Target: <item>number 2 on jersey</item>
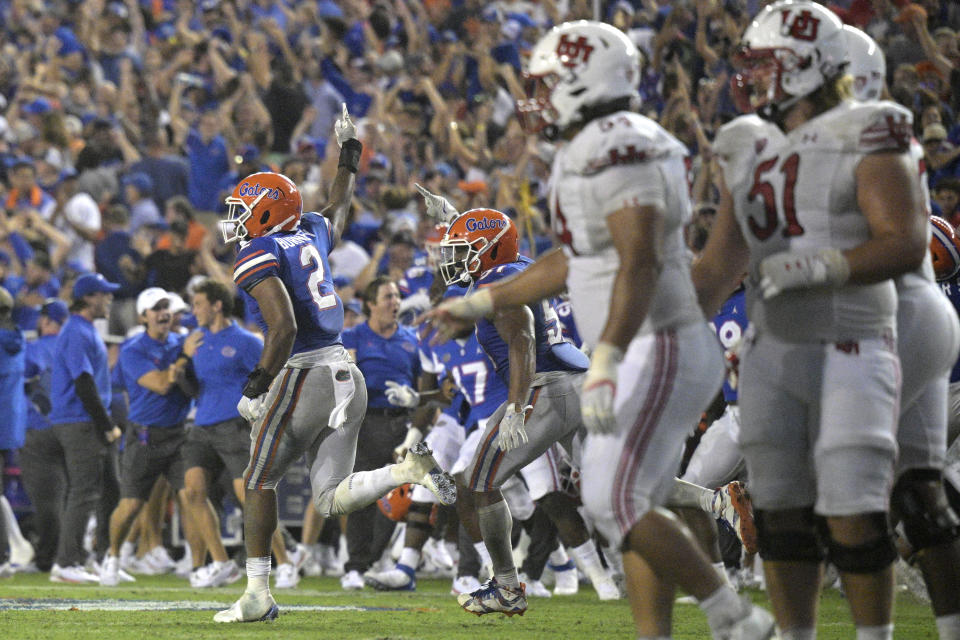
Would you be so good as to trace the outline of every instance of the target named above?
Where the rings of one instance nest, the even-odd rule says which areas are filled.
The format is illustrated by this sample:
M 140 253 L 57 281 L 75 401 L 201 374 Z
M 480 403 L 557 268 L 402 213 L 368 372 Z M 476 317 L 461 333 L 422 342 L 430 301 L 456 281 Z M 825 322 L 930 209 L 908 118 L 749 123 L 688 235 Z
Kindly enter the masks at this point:
M 334 293 L 324 295 L 321 289 L 324 279 L 324 269 L 321 257 L 316 247 L 311 244 L 304 244 L 300 250 L 300 263 L 303 268 L 312 268 L 308 279 L 307 286 L 311 296 L 319 311 L 334 307 L 338 304 Z
M 752 216 L 748 216 L 748 225 L 751 232 L 760 242 L 768 239 L 777 229 L 779 222 L 777 194 L 773 184 L 768 180 L 763 179 L 778 163 L 779 157 L 774 157 L 759 164 L 754 173 L 754 182 L 748 195 L 750 201 L 758 197 L 762 199 L 766 218 L 761 226 Z M 800 157 L 795 153 L 786 158 L 779 170 L 784 175 L 782 196 L 780 202 L 783 212 L 783 218 L 786 223 L 782 233 L 786 237 L 802 235 L 805 231 L 797 219 L 795 193 Z

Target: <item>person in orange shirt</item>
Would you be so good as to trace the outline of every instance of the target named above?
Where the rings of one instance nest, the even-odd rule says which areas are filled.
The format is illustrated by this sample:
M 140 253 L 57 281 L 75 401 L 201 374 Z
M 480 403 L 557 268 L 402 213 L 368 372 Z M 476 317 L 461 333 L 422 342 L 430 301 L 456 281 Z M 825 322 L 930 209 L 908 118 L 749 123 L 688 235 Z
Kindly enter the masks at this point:
M 166 201 L 164 209 L 165 220 L 169 226 L 176 221 L 184 222 L 188 228 L 185 249 L 198 251 L 202 248 L 204 240 L 208 233 L 206 227 L 195 219 L 195 211 L 187 198 L 182 196 L 175 196 Z M 171 249 L 171 238 L 170 233 L 166 232 L 157 240 L 156 249 Z

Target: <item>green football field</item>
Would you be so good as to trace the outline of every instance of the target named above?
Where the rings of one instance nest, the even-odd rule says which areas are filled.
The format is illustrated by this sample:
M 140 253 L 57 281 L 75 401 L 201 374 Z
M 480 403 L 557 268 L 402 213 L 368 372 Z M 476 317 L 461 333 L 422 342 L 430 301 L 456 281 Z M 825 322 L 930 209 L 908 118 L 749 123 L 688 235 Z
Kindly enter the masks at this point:
M 334 639 L 413 638 L 453 640 L 500 639 L 510 640 L 579 638 L 628 639 L 633 637 L 627 602 L 599 602 L 590 587 L 583 587 L 577 596 L 531 599 L 526 616 L 507 617 L 490 615 L 479 618 L 461 611 L 449 592 L 450 580 L 431 579 L 418 581 L 417 592 L 379 593 L 367 588 L 360 592 L 342 592 L 337 578 L 304 578 L 297 590 L 274 591 L 282 613 L 273 623 L 219 625 L 212 622 L 213 611 L 231 604 L 241 592 L 243 582 L 222 589 L 192 590 L 185 581 L 171 576 L 140 577 L 135 585 L 106 589 L 95 586 L 62 585 L 50 583 L 46 574 L 20 575 L 0 581 L 0 637 L 24 639 L 106 639 L 141 640 L 160 638 L 230 638 Z M 916 640 L 937 638 L 930 608 L 906 592 L 897 597 L 897 638 Z M 853 638 L 845 601 L 839 592 L 830 589 L 822 598 L 819 639 Z M 674 639 L 709 639 L 705 618 L 695 605 L 678 605 L 675 610 Z M 749 592 L 756 602 L 767 604 L 762 592 Z

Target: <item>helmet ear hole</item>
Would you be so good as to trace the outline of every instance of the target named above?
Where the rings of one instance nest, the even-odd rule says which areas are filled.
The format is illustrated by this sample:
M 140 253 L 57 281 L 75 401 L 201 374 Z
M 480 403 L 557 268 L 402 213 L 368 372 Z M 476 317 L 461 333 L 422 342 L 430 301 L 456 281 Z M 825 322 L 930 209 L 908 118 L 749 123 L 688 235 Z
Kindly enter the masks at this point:
M 270 217 L 270 210 L 268 209 L 261 214 L 260 219 L 260 225 L 266 225 Z

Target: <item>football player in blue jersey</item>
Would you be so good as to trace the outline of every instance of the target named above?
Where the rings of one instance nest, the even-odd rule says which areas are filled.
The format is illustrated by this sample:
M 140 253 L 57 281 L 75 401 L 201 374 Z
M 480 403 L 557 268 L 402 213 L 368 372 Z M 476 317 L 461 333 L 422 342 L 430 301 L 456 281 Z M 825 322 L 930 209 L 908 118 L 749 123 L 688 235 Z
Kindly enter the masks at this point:
M 589 362 L 586 356 L 564 338 L 554 307 L 549 303 L 506 307 L 477 322 L 477 340 L 508 389 L 508 400 L 490 417 L 474 455 L 463 474 L 458 503 L 461 520 L 472 537 L 484 540 L 494 566 L 494 577 L 478 590 L 457 597 L 463 609 L 479 615 L 498 611 L 507 615 L 522 614 L 526 609 L 526 596 L 513 561 L 510 537 L 512 517 L 500 491 L 500 485 L 558 441 L 571 454 L 574 436 L 582 429 L 577 391 Z M 533 261 L 519 256 L 517 228 L 507 215 L 491 209 L 474 209 L 459 215 L 450 225 L 441 244 L 441 272 L 447 284 L 468 283 L 483 288 L 524 270 Z M 596 549 L 585 533 L 584 523 L 574 509 L 555 521 L 567 545 L 581 549 L 585 557 L 596 557 Z M 603 580 L 602 572 L 590 577 L 596 582 Z
M 320 213 L 302 213 L 302 198 L 295 184 L 282 174 L 256 173 L 242 180 L 226 200 L 229 215 L 220 225 L 226 242 L 239 242 L 234 271 L 234 282 L 254 298 L 260 310 L 256 317 L 266 337 L 257 367 L 250 373 L 237 409 L 252 425 L 250 459 L 244 475 L 246 502 L 244 518 L 247 588 L 235 605 L 213 616 L 216 622 L 243 622 L 275 619 L 279 610 L 269 590 L 270 540 L 277 524 L 276 486 L 288 467 L 305 453 L 311 462 L 310 474 L 316 510 L 323 516 L 340 515 L 370 504 L 393 488 L 409 482 L 426 485 L 446 505 L 457 498 L 453 481 L 440 470 L 426 445 L 413 447 L 402 462 L 371 471 L 352 473 L 358 432 L 367 402 L 364 378 L 341 344 L 343 306 L 334 289 L 327 257 L 341 234 L 347 216 L 362 147 L 345 107 L 334 128 L 341 151 L 329 205 Z

